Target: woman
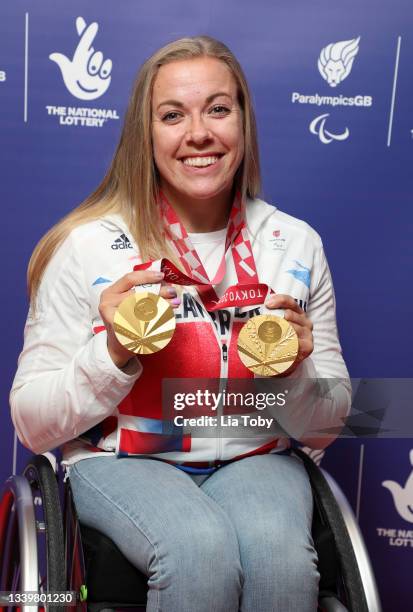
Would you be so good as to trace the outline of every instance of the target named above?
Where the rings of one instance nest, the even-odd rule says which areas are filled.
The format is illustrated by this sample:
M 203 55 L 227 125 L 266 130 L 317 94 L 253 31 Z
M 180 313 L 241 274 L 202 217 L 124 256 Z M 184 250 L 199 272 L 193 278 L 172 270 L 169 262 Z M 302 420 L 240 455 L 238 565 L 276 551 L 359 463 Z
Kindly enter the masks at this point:
M 178 40 L 157 51 L 142 67 L 132 95 L 118 149 L 105 179 L 96 192 L 48 233 L 38 245 L 28 266 L 32 305 L 26 326 L 25 343 L 11 394 L 12 416 L 21 441 L 37 453 L 62 445 L 80 519 L 110 536 L 124 553 L 148 578 L 148 610 L 189 611 L 308 611 L 317 609 L 318 572 L 311 535 L 312 493 L 300 461 L 288 455 L 288 439 L 267 434 L 241 438 L 179 436 L 162 433 L 161 386 L 162 378 L 248 378 L 252 375 L 241 362 L 236 351 L 238 333 L 249 316 L 259 313 L 259 305 L 221 300 L 229 285 L 262 283 L 277 292 L 266 299 L 267 309 L 282 309 L 299 336 L 299 355 L 286 376 L 299 379 L 322 377 L 348 378 L 336 331 L 333 289 L 320 238 L 309 226 L 256 199 L 259 188 L 258 153 L 253 112 L 246 82 L 238 62 L 224 45 L 206 36 Z M 177 325 L 173 341 L 157 354 L 136 359 L 118 342 L 112 325 L 118 304 L 138 286 L 154 284 L 175 309 Z M 330 441 L 315 439 L 315 429 L 339 423 L 350 405 L 347 381 L 337 385 L 329 402 L 298 403 L 289 431 L 299 440 L 319 447 Z M 178 296 L 159 261 L 166 256 L 195 281 Z

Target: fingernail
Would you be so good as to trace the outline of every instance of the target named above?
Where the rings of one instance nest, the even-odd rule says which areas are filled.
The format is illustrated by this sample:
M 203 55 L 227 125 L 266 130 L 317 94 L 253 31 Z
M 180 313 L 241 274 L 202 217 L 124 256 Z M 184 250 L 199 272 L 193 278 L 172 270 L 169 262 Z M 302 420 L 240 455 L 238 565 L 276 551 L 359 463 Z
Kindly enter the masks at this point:
M 177 297 L 173 299 L 172 298 L 171 303 L 174 305 L 179 305 L 181 303 L 181 299 L 178 297 Z
M 170 296 L 177 296 L 177 292 L 175 288 L 171 287 L 168 287 L 167 291 Z

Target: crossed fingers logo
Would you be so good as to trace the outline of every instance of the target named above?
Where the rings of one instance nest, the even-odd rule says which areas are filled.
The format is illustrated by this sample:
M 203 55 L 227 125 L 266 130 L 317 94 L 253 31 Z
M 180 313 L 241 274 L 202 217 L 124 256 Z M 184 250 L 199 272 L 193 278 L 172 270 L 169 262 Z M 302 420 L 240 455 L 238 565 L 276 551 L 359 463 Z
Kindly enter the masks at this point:
M 102 51 L 96 51 L 92 45 L 98 31 L 99 26 L 95 21 L 87 26 L 85 20 L 81 17 L 76 18 L 76 27 L 79 38 L 77 46 L 71 59 L 61 53 L 55 52 L 49 55 L 49 59 L 57 63 L 60 69 L 64 83 L 70 93 L 74 96 L 82 100 L 93 100 L 98 98 L 106 92 L 110 85 L 111 80 L 112 64 L 111 59 L 104 59 Z

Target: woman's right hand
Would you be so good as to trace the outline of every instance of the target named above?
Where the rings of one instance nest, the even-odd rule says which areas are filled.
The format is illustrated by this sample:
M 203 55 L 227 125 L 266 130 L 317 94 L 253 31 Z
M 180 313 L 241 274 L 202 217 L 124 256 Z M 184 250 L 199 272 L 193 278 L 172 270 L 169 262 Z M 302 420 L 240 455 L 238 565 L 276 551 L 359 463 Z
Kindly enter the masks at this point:
M 131 352 L 124 348 L 117 339 L 113 327 L 114 315 L 120 303 L 129 295 L 134 292 L 134 287 L 138 285 L 161 283 L 164 277 L 163 273 L 150 270 L 142 270 L 126 274 L 117 281 L 102 291 L 98 309 L 107 331 L 107 341 L 108 351 L 113 361 L 118 368 L 123 368 L 132 357 Z M 175 308 L 179 305 L 180 300 L 177 296 L 175 288 L 167 284 L 162 284 L 159 295 L 164 298 Z

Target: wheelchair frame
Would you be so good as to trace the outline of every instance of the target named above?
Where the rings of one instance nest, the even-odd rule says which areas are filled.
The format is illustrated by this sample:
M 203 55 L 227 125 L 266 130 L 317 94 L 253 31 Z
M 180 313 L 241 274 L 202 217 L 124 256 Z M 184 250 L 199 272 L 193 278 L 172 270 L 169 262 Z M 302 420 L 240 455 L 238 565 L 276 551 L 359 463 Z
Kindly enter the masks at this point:
M 60 503 L 58 480 L 48 459 L 41 455 L 33 457 L 27 465 L 22 476 L 11 476 L 7 481 L 0 503 L 0 562 L 1 574 L 0 591 L 15 591 L 52 592 L 74 590 L 78 592 L 84 582 L 85 568 L 79 523 L 71 499 L 70 486 L 65 489 L 65 515 L 63 520 Z M 314 503 L 313 537 L 319 556 L 320 581 L 319 610 L 326 612 L 382 612 L 377 588 L 369 557 L 359 528 L 351 508 L 342 491 L 331 475 L 320 469 L 302 450 L 294 449 L 295 454 L 304 462 L 313 489 Z M 114 607 L 128 607 L 134 604 L 80 601 L 76 608 L 93 612 Z M 41 569 L 38 559 L 38 539 L 46 552 L 45 569 Z M 331 564 L 331 547 L 334 543 L 337 559 Z M 38 606 L 24 606 L 24 610 L 35 612 Z M 61 607 L 50 605 L 46 609 L 62 611 Z M 39 520 L 36 516 L 36 511 L 42 510 L 43 517 Z M 41 504 L 35 504 L 39 492 L 41 496 Z

